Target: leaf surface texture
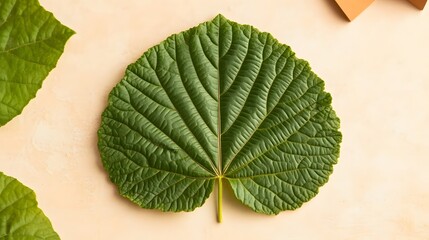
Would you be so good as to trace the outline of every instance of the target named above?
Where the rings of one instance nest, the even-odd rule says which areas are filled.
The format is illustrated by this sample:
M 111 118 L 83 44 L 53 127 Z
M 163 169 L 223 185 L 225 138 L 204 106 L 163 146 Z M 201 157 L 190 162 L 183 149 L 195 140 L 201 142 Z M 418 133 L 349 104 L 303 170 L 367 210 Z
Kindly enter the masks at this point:
M 202 205 L 213 190 L 216 179 L 225 179 L 230 183 L 236 197 L 255 211 L 267 214 L 276 214 L 284 210 L 297 208 L 315 196 L 320 188 L 328 179 L 339 156 L 341 137 L 339 130 L 339 120 L 331 106 L 331 95 L 324 91 L 324 82 L 312 72 L 307 62 L 296 57 L 289 46 L 280 43 L 268 33 L 261 32 L 251 26 L 238 24 L 219 15 L 214 19 L 189 30 L 173 35 L 158 45 L 151 48 L 136 62 L 129 66 L 124 77 L 110 93 L 108 106 L 103 113 L 101 126 L 99 130 L 99 147 L 103 164 L 112 180 L 119 188 L 120 193 L 142 207 L 167 211 L 190 211 Z
M 58 60 L 63 52 L 64 46 L 67 41 L 74 33 L 74 31 L 62 25 L 52 14 L 41 7 L 37 0 L 0 0 L 0 126 L 4 125 L 13 118 L 21 113 L 23 109 L 31 99 L 35 97 L 37 91 L 41 88 L 43 81 L 51 70 L 55 67 Z
M 53 229 L 49 220 L 39 208 L 38 209 L 35 193 L 27 187 L 14 178 L 7 176 L 0 171 L 0 239 L 9 239 L 30 240 L 34 239 L 47 240 L 57 240 L 61 239 Z

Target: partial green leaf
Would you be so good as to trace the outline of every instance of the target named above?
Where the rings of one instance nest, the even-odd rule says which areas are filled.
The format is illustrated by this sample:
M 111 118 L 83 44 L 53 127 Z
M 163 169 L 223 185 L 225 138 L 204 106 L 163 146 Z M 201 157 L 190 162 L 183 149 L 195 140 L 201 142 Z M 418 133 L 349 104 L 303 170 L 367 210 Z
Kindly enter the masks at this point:
M 49 220 L 39 208 L 38 209 L 35 193 L 27 187 L 14 178 L 7 176 L 0 171 L 0 239 L 9 240 L 30 240 L 34 239 L 53 240 L 60 239 L 56 232 L 53 229 Z
M 316 195 L 319 189 L 328 179 L 339 156 L 341 137 L 339 120 L 331 106 L 331 95 L 324 91 L 324 82 L 312 72 L 307 62 L 296 57 L 289 46 L 280 43 L 268 33 L 261 32 L 251 26 L 237 24 L 219 15 L 213 20 L 181 33 L 173 35 L 158 45 L 148 50 L 138 61 L 127 68 L 125 76 L 110 93 L 108 106 L 103 113 L 99 136 L 99 148 L 103 164 L 112 180 L 118 187 L 121 194 L 144 208 L 159 209 L 166 211 L 190 211 L 202 205 L 213 190 L 216 180 L 221 192 L 222 178 L 230 183 L 236 197 L 242 202 L 257 212 L 268 214 L 277 214 L 282 210 L 296 209 Z M 219 197 L 219 210 L 221 207 L 221 197 Z
M 4 125 L 13 118 L 21 113 L 23 109 L 31 99 L 35 97 L 37 91 L 41 88 L 43 80 L 47 77 L 48 73 L 55 67 L 59 58 L 63 52 L 65 43 L 74 33 L 74 31 L 61 24 L 52 14 L 41 7 L 37 0 L 0 0 L 0 126 Z

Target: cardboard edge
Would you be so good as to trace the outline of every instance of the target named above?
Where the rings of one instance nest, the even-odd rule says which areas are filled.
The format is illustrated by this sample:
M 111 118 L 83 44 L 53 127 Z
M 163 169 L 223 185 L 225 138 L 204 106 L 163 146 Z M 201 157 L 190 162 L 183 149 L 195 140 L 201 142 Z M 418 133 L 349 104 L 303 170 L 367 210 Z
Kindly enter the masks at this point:
M 407 0 L 417 8 L 420 10 L 423 10 L 427 2 L 427 0 Z
M 356 6 L 352 4 L 346 4 L 346 2 L 339 0 L 334 0 L 346 16 L 347 18 L 350 22 L 352 21 L 370 6 L 375 0 L 370 0 L 366 5 L 362 5 L 360 9 L 356 9 Z

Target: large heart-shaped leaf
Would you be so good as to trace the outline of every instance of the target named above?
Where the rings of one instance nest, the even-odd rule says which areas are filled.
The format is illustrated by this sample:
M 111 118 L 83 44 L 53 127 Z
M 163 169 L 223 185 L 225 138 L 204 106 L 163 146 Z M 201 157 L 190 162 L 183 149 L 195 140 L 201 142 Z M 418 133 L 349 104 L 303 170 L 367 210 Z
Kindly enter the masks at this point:
M 160 44 L 150 49 L 135 63 L 129 66 L 123 79 L 112 91 L 109 97 L 109 104 L 102 116 L 102 122 L 99 131 L 99 147 L 103 163 L 113 181 L 119 188 L 120 193 L 142 207 L 167 211 L 190 211 L 202 205 L 212 192 L 216 179 L 219 187 L 219 213 L 221 206 L 222 178 L 230 183 L 237 198 L 255 211 L 268 214 L 276 214 L 284 210 L 297 208 L 317 194 L 318 190 L 328 179 L 338 158 L 341 135 L 339 131 L 339 120 L 331 106 L 331 96 L 324 91 L 324 82 L 312 72 L 307 62 L 297 58 L 288 46 L 280 43 L 269 34 L 261 32 L 251 26 L 234 23 L 220 16 L 189 30 L 170 37 Z
M 52 14 L 41 7 L 37 0 L 1 0 L 0 3 L 0 126 L 5 124 L 20 113 L 30 100 L 35 97 L 36 93 L 41 86 L 43 81 L 51 70 L 55 67 L 57 62 L 63 51 L 65 43 L 74 33 L 72 30 L 62 25 Z
M 49 220 L 37 206 L 35 194 L 32 190 L 23 185 L 19 181 L 0 172 L 0 239 L 14 239 L 21 240 L 28 239 L 55 240 L 60 239 L 56 232 L 53 229 Z

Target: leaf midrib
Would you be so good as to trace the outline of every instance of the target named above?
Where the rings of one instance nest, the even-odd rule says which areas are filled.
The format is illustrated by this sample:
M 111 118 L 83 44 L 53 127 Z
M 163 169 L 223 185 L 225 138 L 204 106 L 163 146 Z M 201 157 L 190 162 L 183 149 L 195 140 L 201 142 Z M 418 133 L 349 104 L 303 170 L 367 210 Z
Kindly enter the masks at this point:
M 217 92 L 218 104 L 217 108 L 218 112 L 217 120 L 218 140 L 218 168 L 219 176 L 217 177 L 221 178 L 222 177 L 224 173 L 222 167 L 222 157 L 221 138 L 222 134 L 221 129 L 221 108 L 220 104 L 221 102 L 220 97 L 221 99 L 220 76 L 220 42 L 221 36 L 220 38 L 221 32 L 221 19 L 218 15 L 218 42 L 217 40 L 218 48 L 218 56 L 217 61 L 218 59 L 217 65 L 218 63 L 218 72 L 217 70 L 218 78 L 217 76 L 218 82 L 218 94 Z
M 18 49 L 29 46 L 34 45 L 38 43 L 45 42 L 48 40 L 55 38 L 57 38 L 61 37 L 66 34 L 60 34 L 56 35 L 53 35 L 49 37 L 41 39 L 35 41 L 31 41 L 14 47 L 8 48 L 3 49 L 5 50 L 0 51 L 0 54 L 6 53 L 17 50 Z M 54 50 L 58 52 L 63 53 L 63 51 L 55 48 L 47 44 L 45 44 Z

